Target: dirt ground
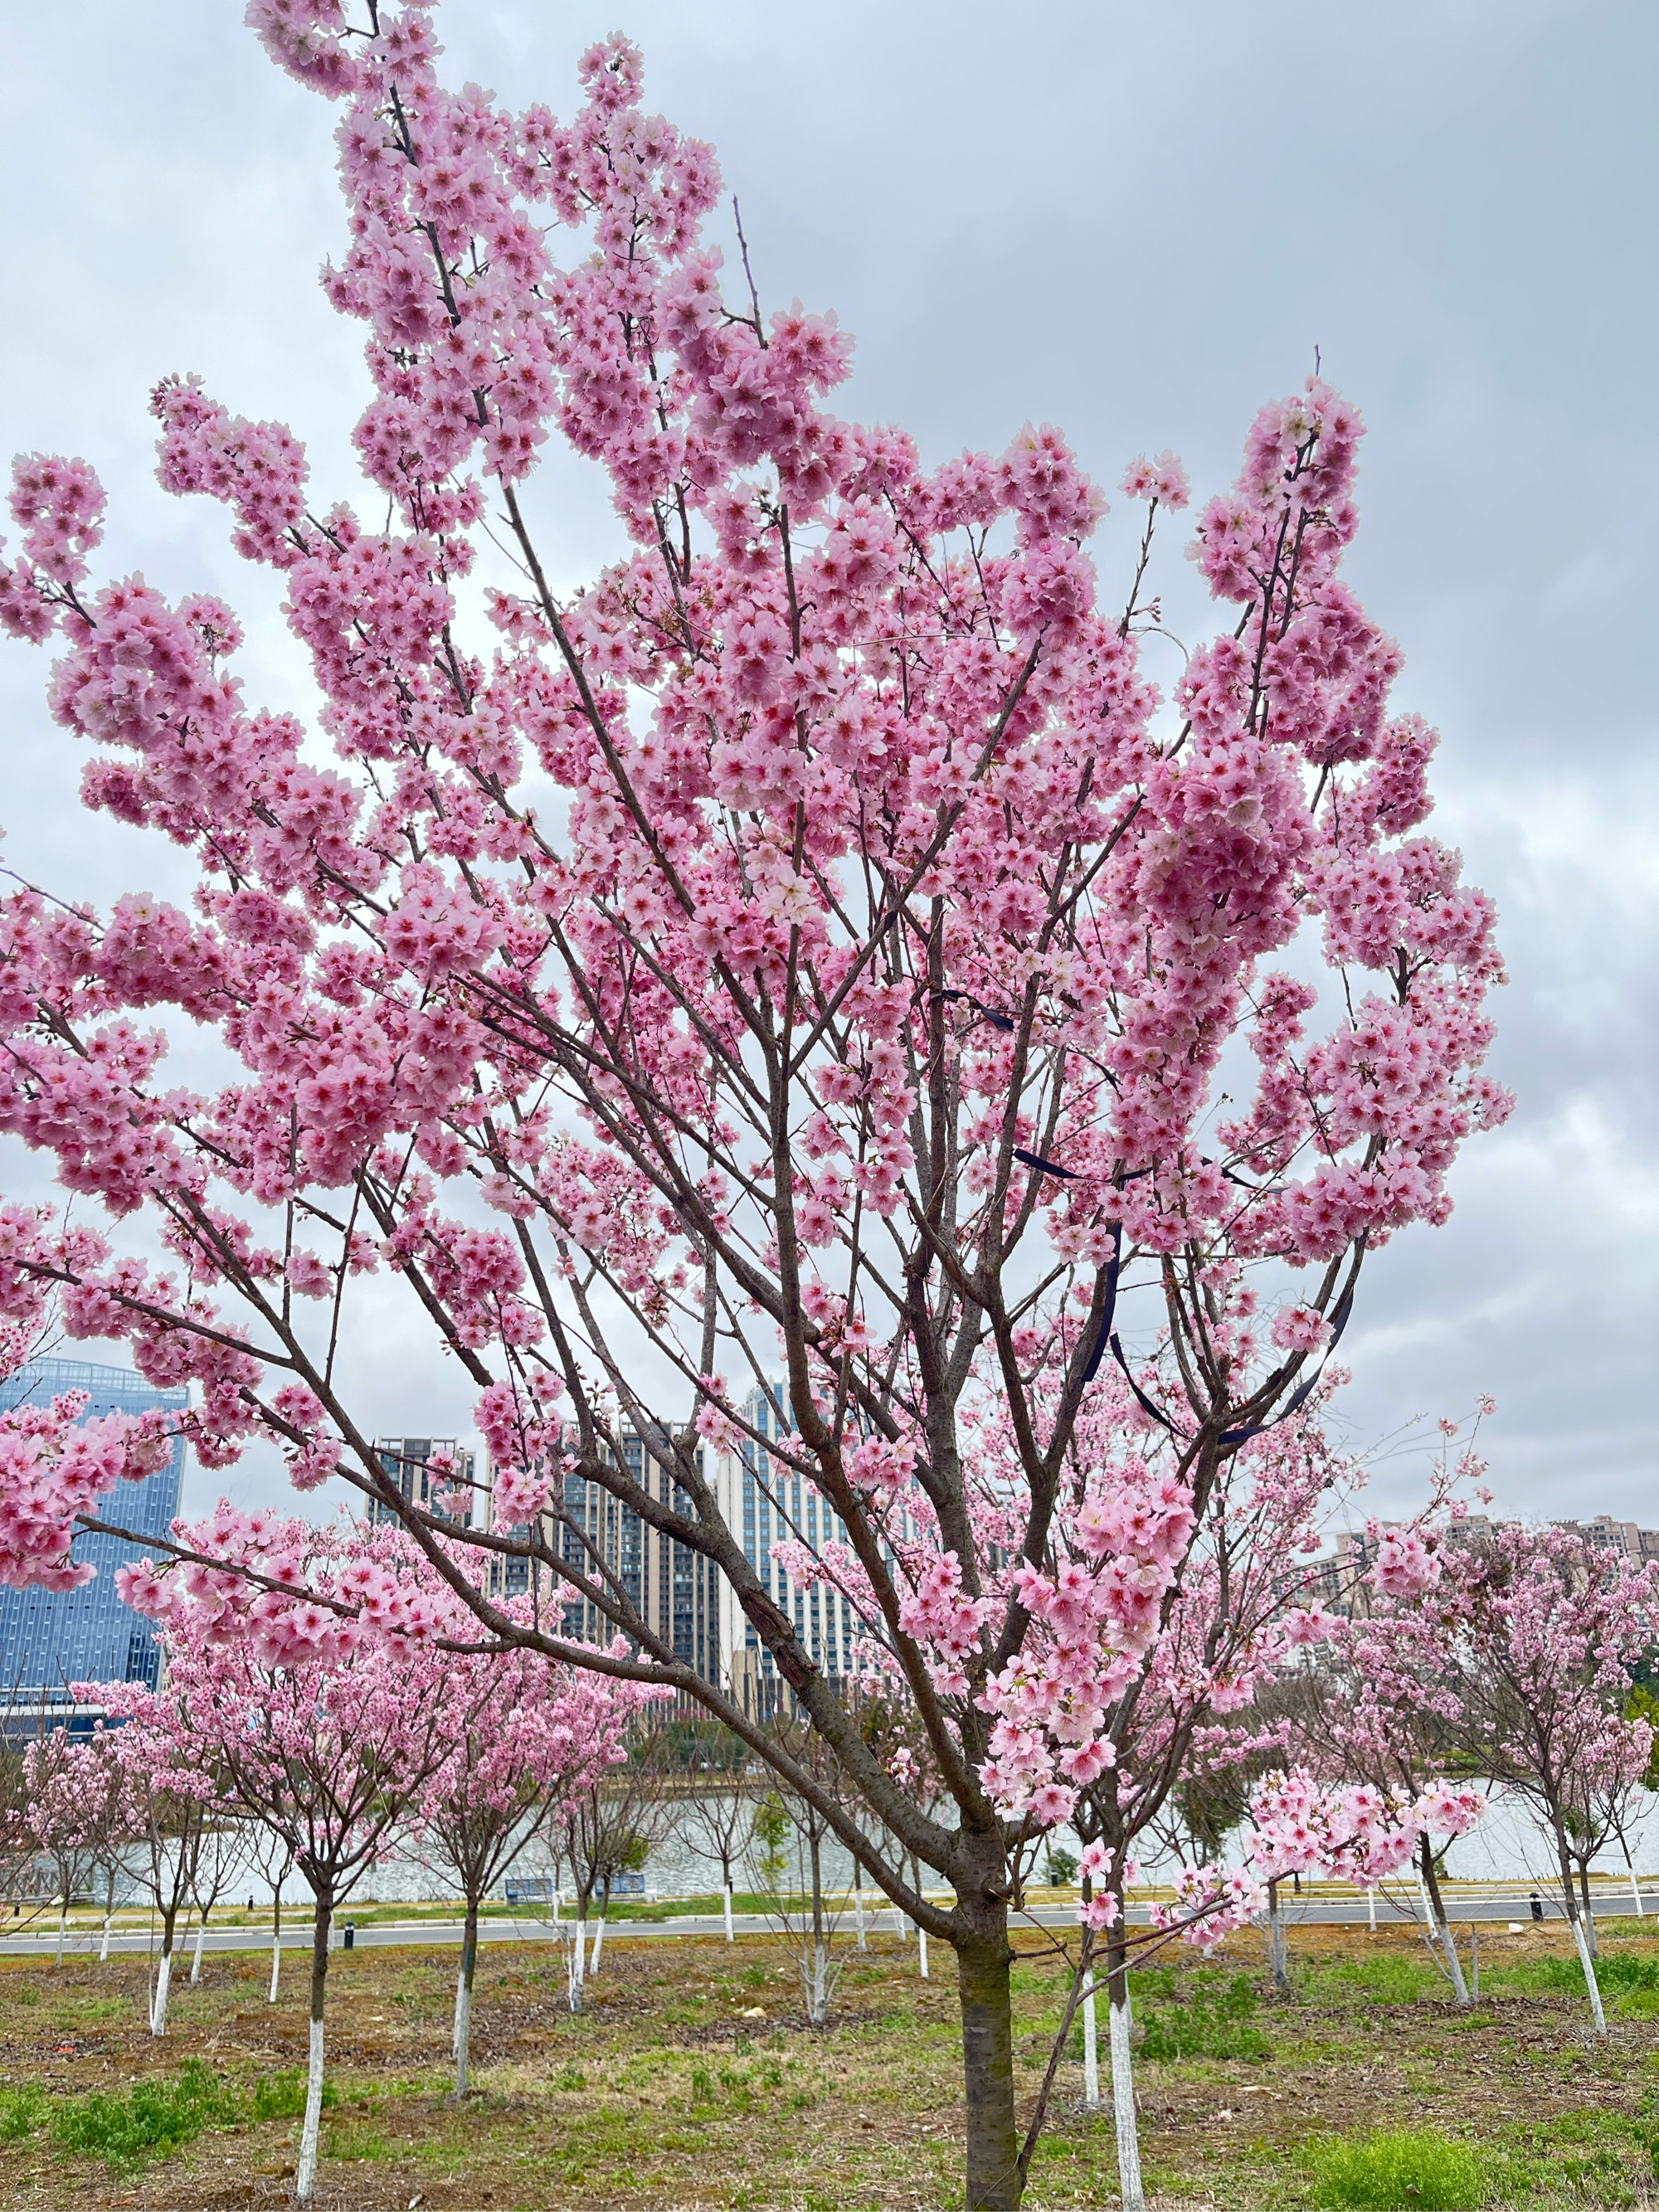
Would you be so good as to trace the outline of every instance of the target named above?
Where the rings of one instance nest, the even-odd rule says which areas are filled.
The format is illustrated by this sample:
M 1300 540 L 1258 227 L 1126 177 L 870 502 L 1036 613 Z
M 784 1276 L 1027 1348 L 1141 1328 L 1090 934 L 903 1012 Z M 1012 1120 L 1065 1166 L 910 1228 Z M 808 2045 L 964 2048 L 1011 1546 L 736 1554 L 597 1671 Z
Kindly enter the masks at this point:
M 958 2019 L 948 1955 L 934 1947 L 933 1980 L 920 1981 L 915 1947 L 883 1937 L 865 1954 L 838 1940 L 842 1973 L 829 2029 L 806 2028 L 793 1965 L 775 1941 L 611 1942 L 583 2017 L 568 2015 L 562 1962 L 547 1947 L 490 1945 L 481 1956 L 474 2028 L 475 2093 L 460 2106 L 447 2095 L 453 1956 L 438 1950 L 373 1948 L 334 1957 L 327 2036 L 335 2100 L 326 2112 L 319 2206 L 369 2212 L 590 2212 L 719 2207 L 736 2212 L 926 2212 L 961 2203 Z M 1595 2039 L 1560 1929 L 1481 1936 L 1482 2002 L 1465 2014 L 1408 1931 L 1297 1930 L 1293 1997 L 1270 1996 L 1258 1936 L 1238 1937 L 1206 1966 L 1185 1951 L 1137 1978 L 1138 2094 L 1148 2184 L 1159 2203 L 1241 2212 L 1319 2202 L 1321 2147 L 1379 2128 L 1433 2128 L 1474 2144 L 1486 2162 L 1484 2202 L 1545 2207 L 1659 2205 L 1659 1925 L 1608 1924 L 1610 2035 Z M 289 2197 L 305 2041 L 303 1959 L 287 1955 L 281 2001 L 264 2002 L 267 1956 L 208 1955 L 200 1987 L 176 1983 L 168 2036 L 158 2044 L 143 2028 L 144 1961 L 0 1960 L 0 2204 L 18 2209 L 130 2207 L 158 2212 L 276 2206 Z M 1115 2202 L 1115 2150 L 1110 2118 L 1083 2109 L 1081 2064 L 1067 2061 L 1031 2179 L 1033 2208 Z M 144 2154 L 82 2147 L 143 2085 L 172 2087 L 191 2060 L 218 2102 L 190 2141 Z M 1023 2109 L 1035 2095 L 1063 1999 L 1063 1969 L 1033 1948 L 1016 1971 L 1016 2052 Z M 88 2106 L 93 2091 L 127 2100 L 120 2107 Z

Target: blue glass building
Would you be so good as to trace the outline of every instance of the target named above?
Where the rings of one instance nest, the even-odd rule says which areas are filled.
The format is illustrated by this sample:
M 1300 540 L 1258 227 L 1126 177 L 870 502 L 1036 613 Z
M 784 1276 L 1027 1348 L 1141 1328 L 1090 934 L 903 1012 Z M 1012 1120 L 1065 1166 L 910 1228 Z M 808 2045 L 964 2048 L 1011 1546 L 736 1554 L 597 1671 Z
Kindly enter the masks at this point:
M 121 1601 L 114 1582 L 116 1567 L 143 1554 L 143 1548 L 112 1537 L 87 1533 L 75 1538 L 72 1556 L 95 1567 L 94 1578 L 72 1591 L 0 1588 L 0 1701 L 13 1698 L 20 1706 L 67 1702 L 65 1685 L 75 1680 L 157 1680 L 159 1659 L 153 1625 Z M 159 1389 L 132 1371 L 71 1359 L 40 1358 L 0 1382 L 0 1412 L 26 1402 L 44 1404 L 67 1390 L 88 1393 L 85 1419 L 115 1413 L 137 1413 L 159 1407 L 180 1414 L 189 1403 L 185 1388 Z M 121 1484 L 103 1504 L 103 1516 L 149 1536 L 164 1537 L 178 1511 L 185 1454 L 184 1440 L 178 1437 L 167 1464 L 138 1485 Z

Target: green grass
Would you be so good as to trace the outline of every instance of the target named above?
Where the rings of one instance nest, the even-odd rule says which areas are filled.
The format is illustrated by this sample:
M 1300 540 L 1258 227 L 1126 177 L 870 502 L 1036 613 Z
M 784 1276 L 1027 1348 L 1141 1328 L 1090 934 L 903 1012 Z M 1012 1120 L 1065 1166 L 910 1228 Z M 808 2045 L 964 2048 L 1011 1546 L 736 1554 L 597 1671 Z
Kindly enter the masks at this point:
M 1483 1972 L 1483 1990 L 1513 1994 L 1536 1995 L 1564 1994 L 1587 1999 L 1588 1992 L 1582 1966 L 1576 1956 L 1545 1957 Z M 1605 1949 L 1595 1964 L 1598 1985 L 1605 1997 L 1627 1997 L 1643 1995 L 1659 1995 L 1659 1949 Z M 1632 2006 L 1632 2011 L 1648 2011 L 1649 2006 Z
M 100 2156 L 112 2169 L 126 2169 L 177 2149 L 211 2124 L 236 2118 L 240 2100 L 199 2061 L 189 2060 L 173 2080 L 140 2081 L 125 2094 L 94 2093 L 61 2100 L 52 2113 L 49 2128 L 55 2141 L 68 2153 Z
M 1436 1965 L 1425 1957 L 1389 1949 L 1370 1957 L 1349 1960 L 1308 1960 L 1300 1971 L 1307 1995 L 1328 2000 L 1407 2004 L 1439 1995 L 1449 1986 Z
M 1243 1972 L 1230 1976 L 1212 1966 L 1178 1972 L 1172 1969 L 1148 1971 L 1133 1977 L 1132 2004 L 1141 2030 L 1141 2053 L 1147 2060 L 1182 2060 L 1198 2057 L 1258 2061 L 1270 2055 L 1269 2039 L 1251 2022 L 1258 1998 L 1252 1980 Z
M 0 2142 L 21 2140 L 32 2133 L 43 2119 L 47 2102 L 46 2093 L 33 2083 L 13 2088 L 0 2089 Z
M 374 2161 L 386 2159 L 392 2154 L 392 2144 L 384 2131 L 372 2122 L 337 2124 L 328 2130 L 323 2147 L 325 2158 L 341 2161 Z
M 280 2118 L 299 2118 L 304 2115 L 307 2093 L 307 2075 L 303 2069 L 283 2069 L 260 2077 L 253 2085 L 249 2104 L 249 2116 L 255 2123 Z M 337 2100 L 335 2083 L 325 2077 L 321 2100 L 324 2110 L 332 2106 Z
M 1313 2151 L 1313 2200 L 1316 2205 L 1345 2212 L 1474 2212 L 1491 2201 L 1498 2183 L 1492 2159 L 1475 2146 L 1456 2141 L 1431 2128 L 1375 2131 L 1361 2138 L 1335 2138 L 1316 2145 Z

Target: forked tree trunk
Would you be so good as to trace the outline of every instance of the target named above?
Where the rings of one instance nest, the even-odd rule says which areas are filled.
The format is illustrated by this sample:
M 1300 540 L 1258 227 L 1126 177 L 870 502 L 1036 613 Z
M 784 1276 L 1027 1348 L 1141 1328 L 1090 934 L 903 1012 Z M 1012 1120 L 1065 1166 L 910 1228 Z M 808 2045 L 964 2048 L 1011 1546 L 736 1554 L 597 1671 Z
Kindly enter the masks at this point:
M 1423 1887 L 1434 1925 L 1433 1930 L 1448 1965 L 1456 2002 L 1460 2007 L 1467 2007 L 1471 2000 L 1458 1953 L 1449 1926 L 1430 1843 L 1426 1833 L 1420 1838 L 1419 1855 Z
M 1564 1838 L 1557 1832 L 1558 1854 L 1566 1915 L 1570 1922 L 1585 1979 L 1595 2033 L 1604 2037 L 1608 2031 L 1593 1955 L 1578 1910 L 1572 1875 L 1572 1868 Z
M 295 2191 L 296 2202 L 307 2203 L 314 2192 L 318 2162 L 325 2067 L 324 2021 L 332 1913 L 332 1899 L 319 1895 L 313 1930 L 308 2040 L 307 2093 Z
M 961 2006 L 967 2130 L 965 2203 L 969 2212 L 1015 2212 L 1022 2194 L 1014 2103 L 1010 1978 L 1012 1955 L 1008 1939 L 1006 1901 L 959 1896 L 959 1905 L 971 1931 L 957 1943 L 958 1984 Z
M 453 2033 L 456 2100 L 465 2099 L 469 2088 L 470 2037 L 479 1913 L 477 1896 L 468 1896 L 461 1958 L 458 1976 Z
M 1138 2119 L 1134 2100 L 1131 2042 L 1132 2014 L 1127 1971 L 1127 1950 L 1121 1936 L 1109 1948 L 1109 2021 L 1114 2124 L 1118 2158 L 1121 2212 L 1145 2212 L 1145 2197 L 1138 2138 Z

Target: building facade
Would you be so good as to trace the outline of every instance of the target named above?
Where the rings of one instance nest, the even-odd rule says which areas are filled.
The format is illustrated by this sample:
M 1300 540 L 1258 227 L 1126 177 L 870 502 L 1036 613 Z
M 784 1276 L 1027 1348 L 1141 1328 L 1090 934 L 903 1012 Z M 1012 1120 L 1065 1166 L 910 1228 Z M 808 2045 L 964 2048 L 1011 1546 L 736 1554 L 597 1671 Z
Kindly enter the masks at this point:
M 848 1542 L 846 1525 L 813 1485 L 778 1461 L 763 1442 L 745 1442 L 740 1454 L 729 1454 L 724 1504 L 729 1526 L 739 1535 L 745 1557 L 769 1595 L 791 1620 L 811 1657 L 826 1676 L 840 1679 L 852 1674 L 859 1624 L 847 1599 L 828 1581 L 802 1589 L 772 1556 L 774 1544 L 793 1538 L 817 1554 L 830 1541 Z M 779 1680 L 772 1656 L 763 1650 L 758 1633 L 743 1613 L 729 1584 L 721 1577 L 729 1679 L 739 1688 L 745 1680 L 760 1684 L 763 1702 Z M 743 1408 L 744 1421 L 765 1440 L 789 1430 L 784 1392 L 753 1392 Z
M 454 1438 L 408 1437 L 376 1438 L 374 1449 L 381 1468 L 408 1503 L 463 1528 L 472 1526 L 477 1467 L 476 1454 Z M 398 1516 L 392 1508 L 377 1499 L 370 1499 L 368 1516 L 372 1526 L 398 1525 Z M 459 1492 L 460 1499 L 452 1506 L 439 1502 Z M 431 1463 L 435 1458 L 441 1463 L 435 1469 Z
M 0 1589 L 0 1695 L 21 1712 L 68 1704 L 67 1685 L 76 1680 L 158 1680 L 160 1656 L 153 1625 L 123 1602 L 115 1586 L 115 1569 L 143 1554 L 143 1545 L 88 1532 L 74 1538 L 72 1557 L 95 1568 L 93 1579 L 72 1590 Z M 34 1360 L 0 1382 L 0 1412 L 27 1403 L 44 1404 L 70 1390 L 88 1394 L 83 1419 L 113 1413 L 137 1414 L 158 1407 L 181 1416 L 189 1405 L 186 1389 L 156 1389 L 132 1371 L 78 1360 L 51 1358 Z M 122 1485 L 106 1504 L 106 1516 L 147 1538 L 164 1537 L 178 1512 L 185 1451 L 179 1436 L 165 1466 L 137 1485 Z

